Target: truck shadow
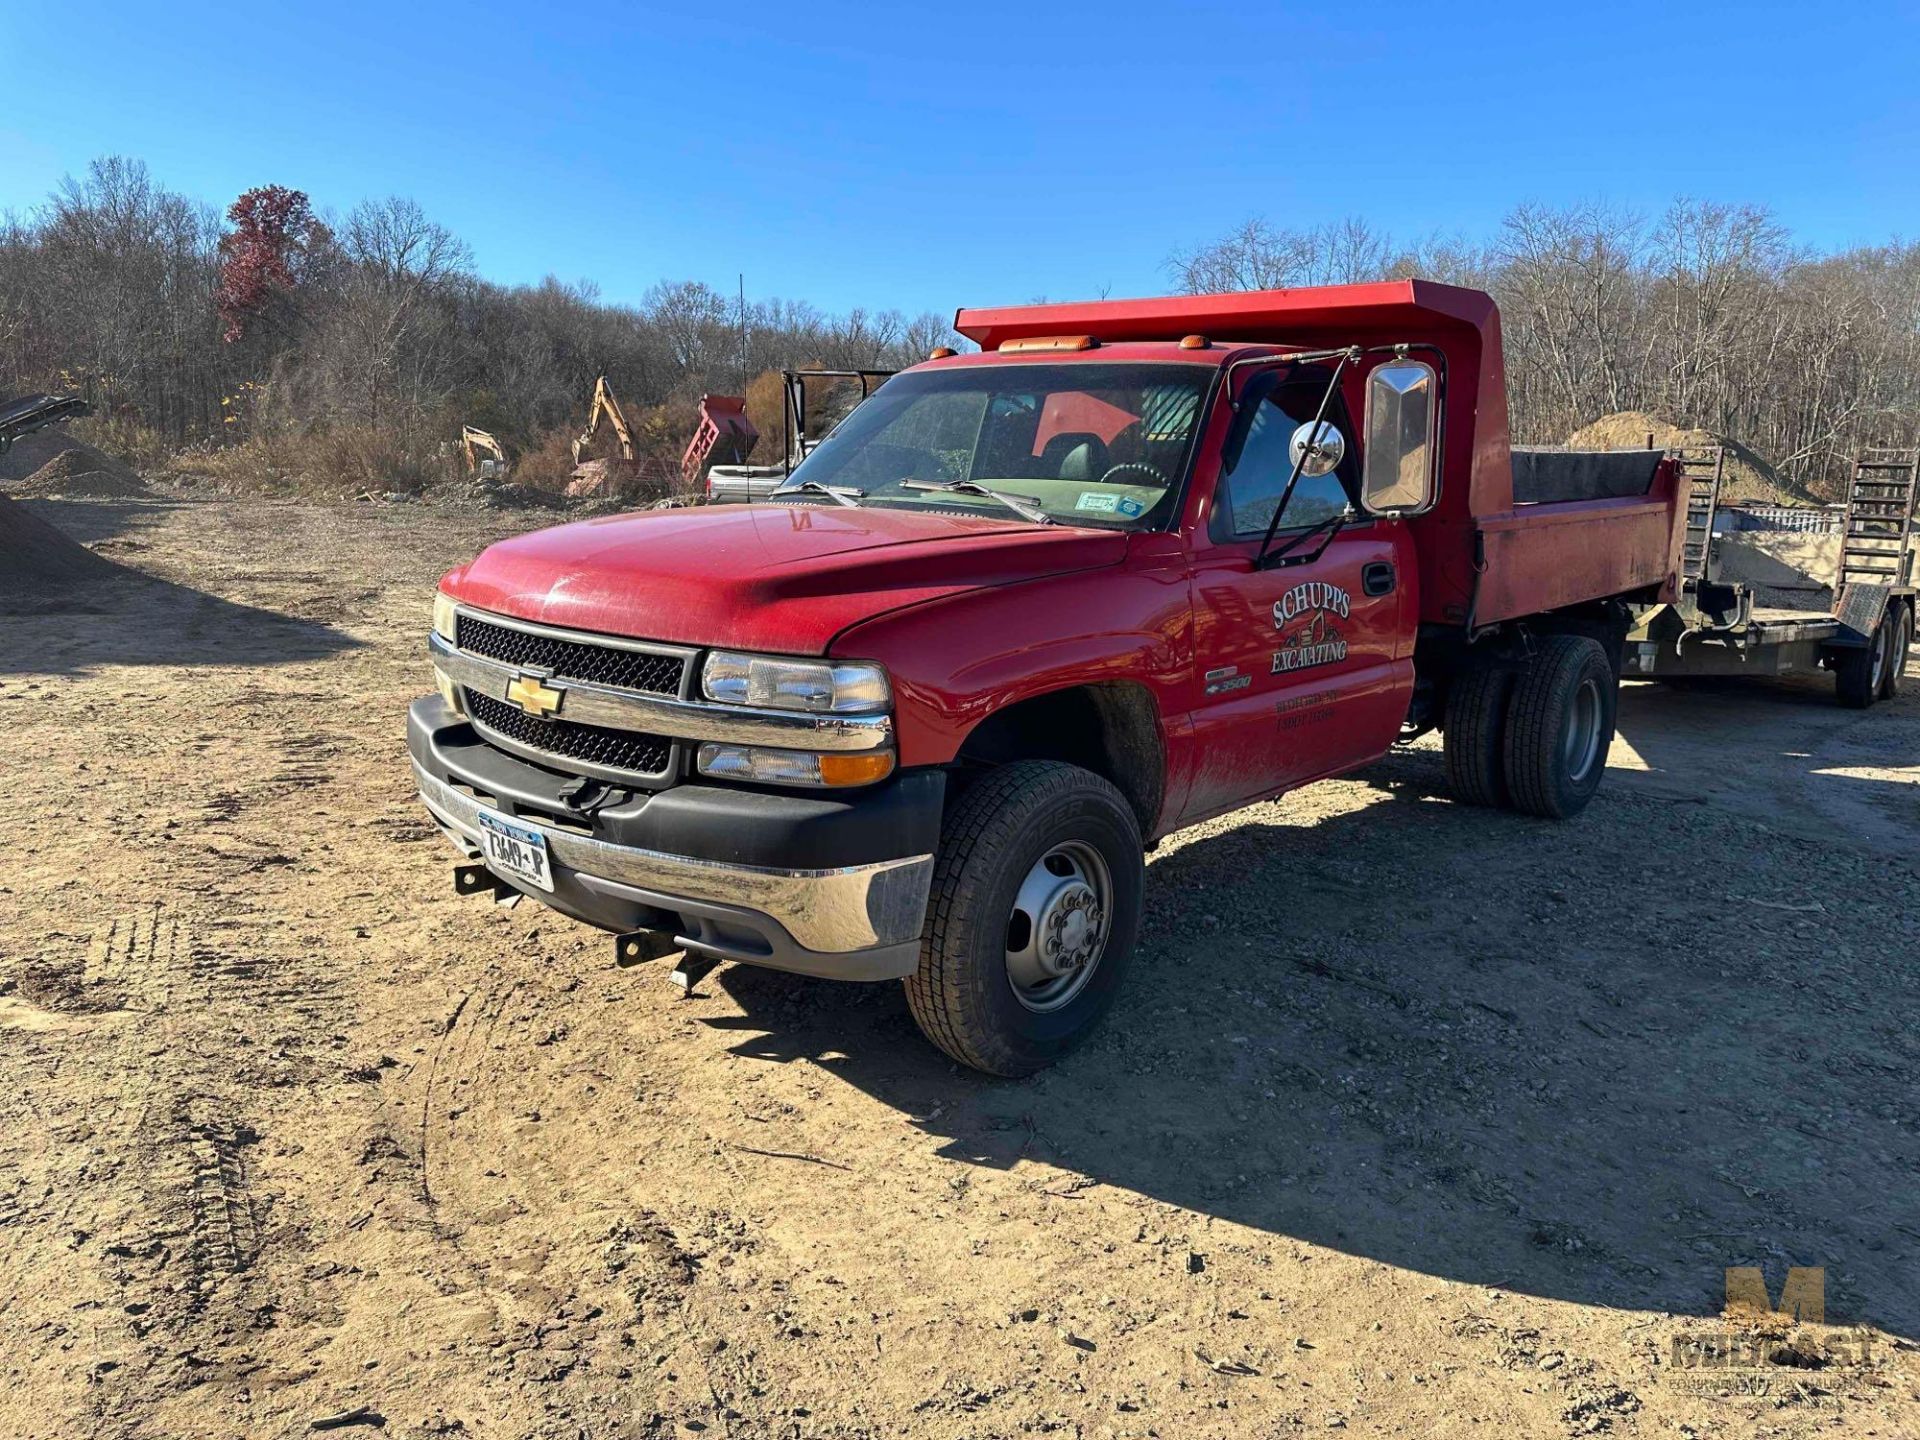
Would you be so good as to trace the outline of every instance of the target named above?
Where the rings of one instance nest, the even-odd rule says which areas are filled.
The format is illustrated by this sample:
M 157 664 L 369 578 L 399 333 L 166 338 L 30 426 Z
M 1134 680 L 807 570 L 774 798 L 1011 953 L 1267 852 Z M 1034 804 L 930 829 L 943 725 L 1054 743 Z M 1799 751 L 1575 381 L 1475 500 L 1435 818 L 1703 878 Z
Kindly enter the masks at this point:
M 1103 1033 L 1067 1062 L 1026 1082 L 993 1081 L 952 1065 L 920 1039 L 895 987 L 837 987 L 734 966 L 715 977 L 745 1014 L 709 1022 L 741 1033 L 734 1053 L 772 1062 L 804 1057 L 907 1115 L 951 1160 L 974 1166 L 1046 1165 L 1206 1215 L 1450 1279 L 1591 1304 L 1702 1315 L 1720 1313 L 1726 1265 L 1825 1265 L 1828 1316 L 1920 1335 L 1920 1220 L 1911 1134 L 1916 921 L 1913 872 L 1902 863 L 1761 833 L 1735 813 L 1610 788 L 1577 823 L 1558 825 L 1446 804 L 1437 754 L 1398 753 L 1364 777 L 1313 789 L 1170 841 L 1148 867 L 1148 923 L 1122 998 Z
M 82 673 L 102 665 L 221 665 L 270 666 L 320 659 L 361 647 L 361 642 L 330 625 L 226 599 L 137 569 L 145 545 L 136 538 L 153 505 L 62 504 L 41 500 L 33 508 L 115 565 L 101 576 L 48 589 L 15 589 L 0 582 L 0 674 L 56 675 Z

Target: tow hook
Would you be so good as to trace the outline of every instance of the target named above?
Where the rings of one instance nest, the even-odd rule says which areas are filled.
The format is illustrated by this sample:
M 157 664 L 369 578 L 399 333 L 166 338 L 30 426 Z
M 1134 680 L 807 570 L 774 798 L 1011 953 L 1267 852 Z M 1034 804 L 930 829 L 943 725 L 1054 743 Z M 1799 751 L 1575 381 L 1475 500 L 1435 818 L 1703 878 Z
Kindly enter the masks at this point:
M 625 968 L 660 958 L 683 948 L 670 929 L 630 931 L 615 937 L 615 958 L 617 967 Z M 682 998 L 691 998 L 695 985 L 719 964 L 715 958 L 686 951 L 669 976 L 669 983 L 681 991 Z
M 638 930 L 616 935 L 614 941 L 616 966 L 624 968 L 661 958 L 679 948 L 670 932 L 659 930 Z
M 510 909 L 523 898 L 521 892 L 497 877 L 482 863 L 455 864 L 453 871 L 455 893 L 462 895 L 491 894 L 497 904 Z
M 681 991 L 683 999 L 693 998 L 693 988 L 700 980 L 717 967 L 720 962 L 713 957 L 688 953 L 683 956 L 679 964 L 669 976 L 669 982 Z

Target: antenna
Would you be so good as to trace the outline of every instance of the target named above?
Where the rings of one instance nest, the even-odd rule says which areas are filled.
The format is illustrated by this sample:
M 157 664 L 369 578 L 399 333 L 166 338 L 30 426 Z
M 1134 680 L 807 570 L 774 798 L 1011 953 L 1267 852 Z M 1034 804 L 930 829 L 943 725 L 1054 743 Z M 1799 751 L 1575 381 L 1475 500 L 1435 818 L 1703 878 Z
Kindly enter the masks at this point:
M 744 288 L 744 274 L 740 271 L 738 275 L 739 295 L 740 368 L 740 393 L 744 396 L 749 385 L 748 364 L 748 335 Z

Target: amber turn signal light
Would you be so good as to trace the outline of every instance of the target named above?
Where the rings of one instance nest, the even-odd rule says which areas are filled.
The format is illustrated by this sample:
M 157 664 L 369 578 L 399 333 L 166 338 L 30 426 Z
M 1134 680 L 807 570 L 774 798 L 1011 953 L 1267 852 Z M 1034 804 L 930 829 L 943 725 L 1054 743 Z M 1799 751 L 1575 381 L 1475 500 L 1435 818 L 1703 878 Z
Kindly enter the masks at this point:
M 997 347 L 1001 353 L 1081 351 L 1094 348 L 1097 342 L 1091 335 L 1063 335 L 1026 337 L 1006 340 Z
M 818 760 L 820 777 L 823 784 L 831 786 L 844 786 L 868 784 L 886 778 L 894 769 L 894 755 L 885 751 L 861 753 L 833 753 L 821 754 Z

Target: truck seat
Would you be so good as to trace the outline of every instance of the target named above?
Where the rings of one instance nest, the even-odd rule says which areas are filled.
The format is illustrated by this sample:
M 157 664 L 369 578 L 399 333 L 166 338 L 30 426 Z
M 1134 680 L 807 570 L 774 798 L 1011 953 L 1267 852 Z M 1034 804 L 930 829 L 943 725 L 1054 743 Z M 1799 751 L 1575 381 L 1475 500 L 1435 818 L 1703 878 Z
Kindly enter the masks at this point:
M 1038 478 L 1055 478 L 1072 481 L 1087 482 L 1098 480 L 1110 467 L 1108 447 L 1098 436 L 1087 432 L 1069 432 L 1056 435 L 1048 441 L 1039 459 Z

